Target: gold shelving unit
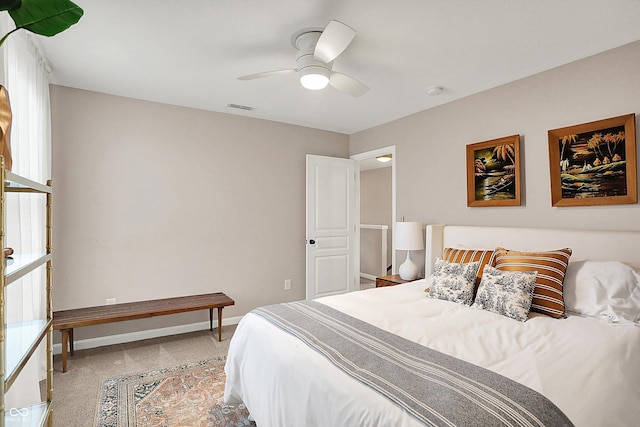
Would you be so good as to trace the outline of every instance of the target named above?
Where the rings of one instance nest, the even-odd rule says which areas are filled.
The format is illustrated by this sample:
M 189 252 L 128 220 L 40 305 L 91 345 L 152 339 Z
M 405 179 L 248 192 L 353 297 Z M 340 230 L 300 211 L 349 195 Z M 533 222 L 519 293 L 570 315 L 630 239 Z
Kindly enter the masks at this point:
M 0 317 L 2 324 L 0 331 L 0 427 L 53 426 L 52 411 L 52 379 L 53 375 L 52 328 L 52 194 L 51 180 L 45 185 L 20 176 L 4 169 L 4 159 L 0 155 L 0 182 L 4 183 L 0 188 L 0 248 L 5 248 L 6 200 L 6 193 L 12 192 L 42 194 L 46 196 L 46 243 L 45 252 L 32 254 L 13 254 L 12 261 L 8 266 L 6 260 L 0 263 Z M 46 264 L 45 294 L 46 298 L 46 318 L 23 322 L 7 323 L 6 304 L 6 290 L 13 282 Z M 42 342 L 46 342 L 46 400 L 25 408 L 6 408 L 5 403 L 5 396 L 35 351 Z

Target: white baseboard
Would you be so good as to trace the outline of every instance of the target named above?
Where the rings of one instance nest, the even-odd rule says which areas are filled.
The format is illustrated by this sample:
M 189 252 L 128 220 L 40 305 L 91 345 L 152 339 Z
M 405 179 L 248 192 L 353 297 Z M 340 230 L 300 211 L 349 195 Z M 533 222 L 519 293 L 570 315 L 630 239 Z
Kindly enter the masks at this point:
M 377 276 L 361 272 L 360 275 L 361 278 L 363 278 L 375 281 Z
M 136 341 L 197 331 L 205 330 L 209 330 L 209 321 L 189 324 L 128 333 L 87 339 L 74 342 L 74 350 L 80 350 L 110 345 Z M 243 316 L 224 318 L 222 322 L 223 326 L 238 324 L 242 317 Z M 61 344 L 53 344 L 53 354 L 61 354 L 62 350 Z

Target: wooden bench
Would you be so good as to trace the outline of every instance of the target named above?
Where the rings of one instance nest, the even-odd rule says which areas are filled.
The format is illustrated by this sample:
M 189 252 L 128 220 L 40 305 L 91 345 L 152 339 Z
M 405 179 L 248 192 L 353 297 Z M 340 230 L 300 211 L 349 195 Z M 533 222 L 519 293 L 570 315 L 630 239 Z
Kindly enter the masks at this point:
M 209 309 L 210 325 L 210 330 L 213 331 L 213 309 L 217 308 L 218 320 L 218 341 L 221 341 L 222 309 L 227 306 L 235 305 L 234 301 L 223 293 L 207 294 L 152 300 L 82 308 L 58 311 L 53 312 L 53 329 L 62 331 L 62 373 L 67 371 L 67 346 L 71 355 L 74 354 L 73 329 L 79 327 L 151 317 L 200 310 Z

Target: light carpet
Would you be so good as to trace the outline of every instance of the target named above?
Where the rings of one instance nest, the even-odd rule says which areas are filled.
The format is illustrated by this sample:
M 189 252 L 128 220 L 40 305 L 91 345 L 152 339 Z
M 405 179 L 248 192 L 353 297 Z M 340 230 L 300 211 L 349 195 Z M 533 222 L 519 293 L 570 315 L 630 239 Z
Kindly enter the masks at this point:
M 184 365 L 106 379 L 101 384 L 95 422 L 95 427 L 149 427 L 172 426 L 218 426 L 233 427 L 256 426 L 248 419 L 249 413 L 243 405 L 236 407 L 225 405 L 223 401 L 225 378 L 224 369 L 225 357 L 189 363 Z

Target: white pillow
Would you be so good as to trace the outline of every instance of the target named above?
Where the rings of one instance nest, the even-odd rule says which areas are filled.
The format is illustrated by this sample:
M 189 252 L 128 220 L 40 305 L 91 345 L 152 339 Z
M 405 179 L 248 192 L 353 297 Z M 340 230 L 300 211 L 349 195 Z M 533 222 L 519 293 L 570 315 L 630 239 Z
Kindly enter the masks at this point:
M 533 272 L 503 271 L 487 265 L 484 269 L 482 277 L 475 300 L 472 307 L 493 312 L 522 322 L 526 321 L 530 310 L 535 286 L 536 282 L 537 272 Z
M 610 323 L 623 323 L 640 322 L 640 271 L 620 262 L 614 261 L 599 261 L 585 260 L 583 261 L 570 262 L 566 272 L 563 291 L 566 311 L 602 319 Z
M 476 277 L 480 262 L 462 263 L 450 263 L 437 257 L 432 276 L 429 297 L 439 299 L 446 300 L 467 305 L 471 305 L 474 293 Z

